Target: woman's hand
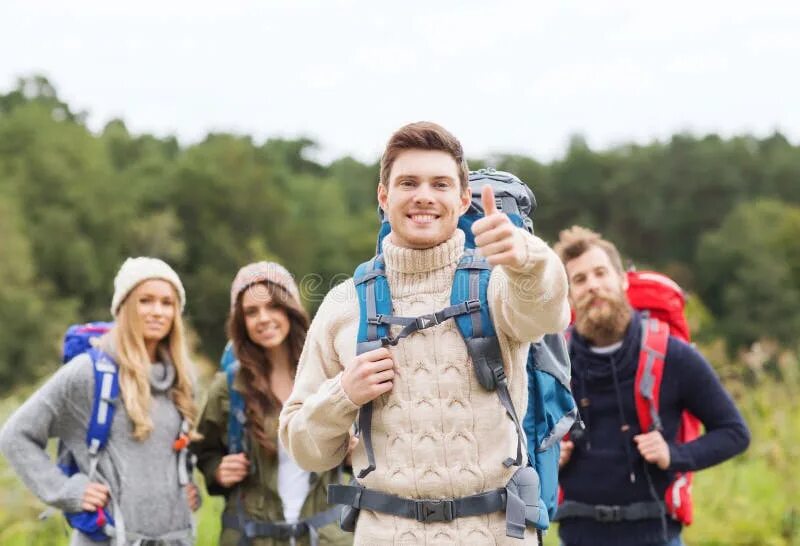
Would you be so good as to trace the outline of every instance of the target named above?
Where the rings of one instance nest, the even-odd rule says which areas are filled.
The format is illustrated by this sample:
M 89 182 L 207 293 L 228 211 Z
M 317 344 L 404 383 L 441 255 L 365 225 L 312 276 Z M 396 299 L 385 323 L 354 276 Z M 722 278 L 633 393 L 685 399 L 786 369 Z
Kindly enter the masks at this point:
M 250 463 L 247 457 L 244 453 L 230 454 L 223 457 L 220 464 L 215 472 L 215 480 L 224 487 L 228 488 L 244 480 L 248 473 Z
M 187 501 L 191 511 L 197 511 L 200 506 L 200 496 L 198 487 L 193 483 L 188 483 L 185 487 Z
M 103 507 L 108 503 L 109 497 L 109 490 L 106 485 L 99 483 L 92 482 L 87 485 L 82 498 L 81 508 L 86 511 L 94 512 Z

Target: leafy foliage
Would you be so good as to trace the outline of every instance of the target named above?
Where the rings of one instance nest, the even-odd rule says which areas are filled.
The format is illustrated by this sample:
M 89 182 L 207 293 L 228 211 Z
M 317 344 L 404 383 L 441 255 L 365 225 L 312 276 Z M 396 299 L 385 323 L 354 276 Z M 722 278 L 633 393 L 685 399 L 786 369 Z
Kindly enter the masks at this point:
M 182 147 L 175 139 L 131 134 L 122 120 L 112 120 L 96 135 L 86 128 L 84 113 L 73 111 L 44 77 L 31 77 L 0 97 L 0 318 L 0 393 L 55 366 L 58 337 L 70 321 L 106 319 L 115 271 L 127 255 L 154 255 L 174 265 L 188 289 L 187 317 L 200 339 L 198 351 L 214 361 L 223 347 L 229 285 L 238 267 L 252 260 L 273 259 L 284 263 L 297 277 L 311 312 L 329 289 L 372 253 L 377 225 L 375 190 L 379 166 L 344 157 L 325 166 L 311 159 L 315 143 L 307 139 L 254 141 L 246 135 L 212 134 L 197 144 Z M 573 138 L 564 157 L 547 165 L 520 155 L 500 155 L 491 164 L 516 173 L 533 187 L 539 203 L 535 218 L 536 233 L 553 242 L 559 230 L 578 223 L 600 231 L 616 242 L 627 257 L 672 274 L 711 314 L 703 329 L 725 336 L 733 350 L 768 334 L 789 345 L 800 324 L 800 272 L 797 207 L 800 203 L 800 150 L 778 133 L 762 140 L 744 136 L 725 140 L 715 136 L 677 135 L 668 141 L 593 152 L 579 135 Z M 473 167 L 490 163 L 475 157 Z

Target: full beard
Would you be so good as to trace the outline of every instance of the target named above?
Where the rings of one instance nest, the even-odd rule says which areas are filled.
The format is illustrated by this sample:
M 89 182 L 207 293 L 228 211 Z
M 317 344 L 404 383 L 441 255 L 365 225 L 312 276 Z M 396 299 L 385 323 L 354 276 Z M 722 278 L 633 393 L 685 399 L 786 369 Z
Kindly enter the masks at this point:
M 577 332 L 595 346 L 602 347 L 609 346 L 623 339 L 632 316 L 632 309 L 624 295 L 586 295 L 576 306 L 576 316 L 575 327 Z M 598 306 L 594 304 L 598 301 L 604 301 L 605 305 Z

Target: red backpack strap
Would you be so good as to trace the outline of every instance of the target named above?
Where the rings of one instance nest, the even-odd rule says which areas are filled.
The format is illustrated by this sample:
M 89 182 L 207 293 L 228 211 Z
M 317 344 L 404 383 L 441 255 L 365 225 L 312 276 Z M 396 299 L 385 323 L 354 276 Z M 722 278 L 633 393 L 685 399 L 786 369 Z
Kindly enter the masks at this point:
M 663 375 L 667 345 L 670 333 L 669 324 L 643 314 L 642 322 L 642 341 L 638 368 L 635 383 L 635 398 L 637 414 L 642 432 L 662 429 L 659 413 L 660 388 Z M 685 525 L 689 525 L 692 520 L 693 505 L 691 493 L 692 473 L 677 472 L 665 492 L 665 501 L 667 512 L 671 517 Z M 691 440 L 699 434 L 699 422 L 685 411 L 682 416 L 682 424 L 678 434 L 679 443 Z
M 642 318 L 642 339 L 634 393 L 637 415 L 642 432 L 662 429 L 659 413 L 660 385 L 663 377 L 664 363 L 669 335 L 669 327 L 666 323 L 645 315 Z

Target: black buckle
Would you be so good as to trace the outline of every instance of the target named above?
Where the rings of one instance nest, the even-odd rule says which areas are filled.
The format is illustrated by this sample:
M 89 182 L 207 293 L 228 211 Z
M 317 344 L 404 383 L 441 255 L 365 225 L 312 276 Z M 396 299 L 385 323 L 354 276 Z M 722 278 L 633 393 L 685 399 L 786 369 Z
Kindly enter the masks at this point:
M 506 375 L 504 369 L 502 365 L 491 369 L 496 385 L 500 385 L 506 382 Z
M 383 314 L 379 314 L 373 317 L 367 317 L 367 324 L 372 325 L 380 325 L 382 324 Z
M 431 314 L 427 315 L 423 315 L 416 318 L 415 320 L 418 331 L 419 330 L 431 327 L 439 324 L 439 320 L 436 314 Z
M 455 519 L 454 501 L 450 500 L 420 500 L 415 503 L 417 521 L 422 522 L 448 522 Z
M 298 538 L 305 535 L 307 531 L 305 523 L 300 522 L 289 524 L 279 524 L 278 526 L 279 530 L 277 539 L 282 540 L 287 540 L 291 538 Z
M 478 311 L 481 309 L 481 305 L 480 300 L 475 299 L 471 299 L 466 301 L 465 304 L 467 311 L 468 312 L 473 312 Z
M 274 536 L 279 540 L 287 540 L 291 537 L 292 525 L 277 524 L 276 526 Z
M 597 521 L 606 523 L 613 522 L 618 522 L 622 521 L 622 513 L 621 506 L 616 505 L 612 506 L 604 505 L 595 505 L 595 518 Z

